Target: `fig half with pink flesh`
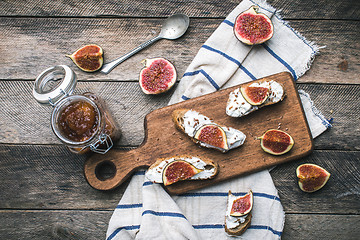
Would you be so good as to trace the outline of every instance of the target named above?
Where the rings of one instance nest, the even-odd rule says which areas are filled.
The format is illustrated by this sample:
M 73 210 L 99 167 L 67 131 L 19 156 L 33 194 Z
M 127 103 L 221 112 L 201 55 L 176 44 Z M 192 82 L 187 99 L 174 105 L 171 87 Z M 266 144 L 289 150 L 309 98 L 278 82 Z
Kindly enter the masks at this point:
M 103 52 L 102 48 L 97 45 L 93 44 L 89 45 L 87 45 L 79 49 L 72 54 L 70 55 L 66 55 L 66 56 L 71 58 L 74 63 L 82 70 L 86 72 L 93 72 L 98 70 L 102 67 L 103 63 Z
M 297 167 L 296 172 L 296 174 L 299 180 L 298 181 L 299 186 L 302 191 L 307 192 L 314 192 L 322 188 L 327 182 L 330 176 L 330 173 L 323 168 L 317 165 L 308 163 L 307 164 L 303 164 Z
M 286 153 L 290 151 L 294 145 L 294 141 L 292 137 L 287 133 L 281 130 L 273 129 L 271 129 L 267 131 L 259 138 L 261 141 L 261 146 L 264 151 L 271 154 L 276 155 L 281 155 Z
M 196 132 L 194 138 L 197 140 L 215 147 L 222 149 L 228 150 L 229 148 L 227 143 L 227 139 L 225 131 L 219 126 L 215 124 L 208 124 L 199 128 Z
M 270 89 L 265 87 L 256 87 L 246 86 L 242 86 L 240 89 L 241 93 L 247 102 L 251 104 L 252 105 L 260 105 L 265 102 L 268 98 L 269 97 Z
M 245 195 L 238 198 L 234 200 L 230 213 L 231 216 L 240 217 L 238 216 L 243 216 L 247 214 L 252 210 L 253 202 L 253 194 L 251 190 Z
M 196 174 L 204 170 L 198 169 L 190 163 L 182 160 L 177 160 L 172 162 L 171 162 L 166 165 L 163 172 L 163 183 L 166 187 L 167 186 L 179 181 L 188 179 L 192 177 Z
M 146 59 L 142 61 L 144 68 L 140 71 L 139 83 L 142 90 L 145 94 L 159 94 L 168 91 L 174 84 L 176 82 L 177 76 L 176 70 L 173 64 L 167 60 L 163 58 L 154 58 L 152 59 Z
M 248 45 L 254 45 L 263 43 L 270 39 L 273 35 L 274 28 L 272 23 L 269 17 L 264 14 L 257 12 L 258 8 L 259 7 L 253 6 L 247 10 L 238 15 L 235 21 L 234 28 L 234 33 L 237 38 L 242 42 Z

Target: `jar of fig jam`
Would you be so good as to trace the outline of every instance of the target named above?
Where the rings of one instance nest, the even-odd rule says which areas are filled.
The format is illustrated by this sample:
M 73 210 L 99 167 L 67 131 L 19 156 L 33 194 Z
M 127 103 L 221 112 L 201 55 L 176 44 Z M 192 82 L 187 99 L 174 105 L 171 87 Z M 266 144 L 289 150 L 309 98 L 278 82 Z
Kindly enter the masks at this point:
M 104 101 L 94 94 L 89 92 L 78 95 L 72 95 L 77 82 L 75 74 L 67 65 L 59 65 L 45 70 L 36 78 L 33 90 L 33 94 L 36 100 L 41 103 L 48 103 L 54 107 L 51 116 L 51 126 L 54 133 L 72 152 L 81 154 L 90 151 L 105 154 L 113 146 L 113 142 L 117 140 L 120 136 L 120 130 L 106 107 Z

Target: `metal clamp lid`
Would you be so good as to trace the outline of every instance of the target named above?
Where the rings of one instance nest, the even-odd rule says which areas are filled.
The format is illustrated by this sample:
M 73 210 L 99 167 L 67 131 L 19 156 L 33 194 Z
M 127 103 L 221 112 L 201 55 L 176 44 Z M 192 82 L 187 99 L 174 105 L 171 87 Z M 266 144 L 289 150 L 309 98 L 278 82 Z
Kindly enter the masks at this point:
M 65 65 L 56 65 L 58 66 L 51 67 L 45 70 L 36 78 L 35 83 L 33 89 L 33 95 L 36 100 L 41 103 L 49 103 L 54 106 L 56 102 L 66 96 L 72 93 L 77 83 L 76 76 L 73 70 L 69 67 Z

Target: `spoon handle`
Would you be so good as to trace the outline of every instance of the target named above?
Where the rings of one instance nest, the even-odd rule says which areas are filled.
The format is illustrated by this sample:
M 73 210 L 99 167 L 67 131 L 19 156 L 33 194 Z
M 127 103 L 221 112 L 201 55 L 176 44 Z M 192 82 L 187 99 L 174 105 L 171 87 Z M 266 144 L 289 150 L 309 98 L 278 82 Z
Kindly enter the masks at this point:
M 143 43 L 129 52 L 122 56 L 106 64 L 104 64 L 101 70 L 101 72 L 107 74 L 111 71 L 117 66 L 121 63 L 126 60 L 133 55 L 143 49 L 157 41 L 161 39 L 162 37 L 159 35 Z

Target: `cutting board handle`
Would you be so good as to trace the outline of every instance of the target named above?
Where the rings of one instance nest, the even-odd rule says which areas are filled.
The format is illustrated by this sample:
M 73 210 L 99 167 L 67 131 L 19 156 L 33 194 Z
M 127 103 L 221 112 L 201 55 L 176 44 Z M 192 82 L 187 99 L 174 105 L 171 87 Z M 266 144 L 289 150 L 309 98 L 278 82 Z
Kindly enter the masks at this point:
M 89 158 L 86 161 L 84 165 L 84 174 L 87 181 L 93 188 L 100 190 L 110 190 L 115 188 L 125 181 L 138 167 L 144 166 L 143 162 L 139 161 L 138 155 L 136 149 L 128 151 L 120 150 L 115 150 L 113 149 L 104 155 L 98 154 L 94 154 Z M 100 172 L 103 167 L 112 168 L 113 172 L 112 176 L 105 178 L 102 176 L 100 176 Z

